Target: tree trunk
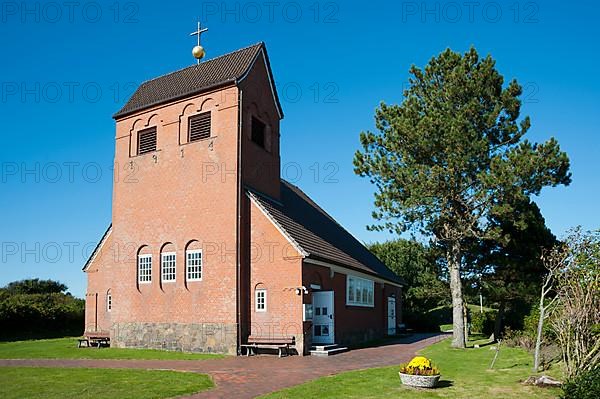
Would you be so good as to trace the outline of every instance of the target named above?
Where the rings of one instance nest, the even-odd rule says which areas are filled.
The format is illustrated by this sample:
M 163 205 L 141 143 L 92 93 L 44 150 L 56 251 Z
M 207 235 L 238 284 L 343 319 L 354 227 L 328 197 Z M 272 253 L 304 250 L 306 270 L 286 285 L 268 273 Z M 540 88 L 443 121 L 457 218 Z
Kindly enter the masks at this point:
M 498 311 L 496 317 L 494 328 L 494 340 L 497 341 L 499 340 L 501 335 L 502 329 L 502 320 L 504 315 L 506 303 L 504 299 L 501 299 L 500 302 Z
M 460 266 L 461 260 L 460 245 L 458 241 L 450 241 L 447 253 L 447 260 L 449 269 L 451 294 L 452 298 L 453 318 L 453 334 L 452 347 L 457 348 L 466 348 L 465 333 L 465 328 L 463 314 L 463 303 L 462 286 L 460 274 Z
M 539 309 L 539 317 L 537 329 L 536 344 L 535 343 L 534 360 L 533 371 L 536 372 L 539 370 L 540 352 L 542 337 L 543 329 L 543 325 L 545 316 L 544 295 L 545 293 L 543 288 L 542 293 L 540 298 Z
M 468 343 L 469 334 L 468 315 L 468 311 L 466 303 L 463 300 L 463 315 L 464 333 L 464 337 L 465 343 Z

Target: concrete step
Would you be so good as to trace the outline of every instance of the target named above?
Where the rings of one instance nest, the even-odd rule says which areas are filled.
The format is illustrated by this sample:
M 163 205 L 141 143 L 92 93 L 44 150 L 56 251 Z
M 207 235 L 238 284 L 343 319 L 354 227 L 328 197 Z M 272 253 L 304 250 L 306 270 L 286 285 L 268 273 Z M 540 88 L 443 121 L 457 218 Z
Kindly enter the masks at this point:
M 311 347 L 311 351 L 312 350 L 324 351 L 337 348 L 340 345 L 336 344 L 328 344 L 326 345 L 314 345 Z
M 315 348 L 310 350 L 311 357 L 312 356 L 330 356 L 344 352 L 345 352 L 349 349 L 346 347 L 340 347 L 337 345 L 329 345 L 327 346 L 330 348 L 321 350 L 319 347 L 315 347 Z

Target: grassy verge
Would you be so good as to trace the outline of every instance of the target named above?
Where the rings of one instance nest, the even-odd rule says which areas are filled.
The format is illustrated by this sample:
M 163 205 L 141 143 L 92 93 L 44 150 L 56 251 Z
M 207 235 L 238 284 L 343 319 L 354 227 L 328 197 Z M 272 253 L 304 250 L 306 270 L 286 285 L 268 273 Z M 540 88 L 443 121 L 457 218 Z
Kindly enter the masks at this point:
M 521 349 L 502 347 L 493 371 L 488 369 L 494 355 L 494 350 L 489 346 L 462 350 L 450 348 L 450 340 L 445 340 L 421 351 L 422 355 L 432 359 L 441 370 L 442 376 L 439 388 L 431 390 L 420 390 L 403 386 L 400 383 L 397 366 L 348 372 L 319 379 L 265 396 L 262 398 L 341 398 L 422 398 L 495 398 L 511 399 L 534 398 L 544 399 L 557 398 L 558 389 L 540 388 L 523 385 L 519 382 L 531 375 L 531 355 Z
M 72 398 L 83 399 L 87 398 L 100 399 L 130 399 L 171 398 L 206 390 L 214 386 L 212 380 L 206 375 L 201 374 L 170 371 L 103 369 L 36 368 L 11 368 L 0 368 L 0 397 L 4 399 L 31 399 L 35 398 L 46 399 L 68 399 Z
M 0 359 L 22 359 L 35 358 L 58 359 L 141 359 L 174 360 L 196 360 L 222 358 L 225 355 L 188 353 L 169 351 L 142 349 L 99 348 L 77 348 L 77 338 L 60 338 L 54 339 L 10 342 L 0 342 Z

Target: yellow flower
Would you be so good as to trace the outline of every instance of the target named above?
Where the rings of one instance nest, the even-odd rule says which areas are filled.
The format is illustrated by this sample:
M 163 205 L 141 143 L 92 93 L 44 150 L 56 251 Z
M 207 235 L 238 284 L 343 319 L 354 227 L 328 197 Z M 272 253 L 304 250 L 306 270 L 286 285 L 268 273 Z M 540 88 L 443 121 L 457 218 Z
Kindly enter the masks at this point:
M 415 357 L 409 362 L 410 363 L 406 366 L 412 368 L 427 369 L 431 369 L 432 368 L 430 360 L 424 357 L 420 356 L 416 357 Z

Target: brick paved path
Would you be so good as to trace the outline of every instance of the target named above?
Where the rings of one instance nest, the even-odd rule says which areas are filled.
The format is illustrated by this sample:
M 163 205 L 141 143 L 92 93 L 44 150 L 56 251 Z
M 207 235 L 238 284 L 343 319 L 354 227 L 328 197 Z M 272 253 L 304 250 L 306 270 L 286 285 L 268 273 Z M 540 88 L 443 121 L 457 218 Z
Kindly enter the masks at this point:
M 117 360 L 79 359 L 0 359 L 0 367 L 65 367 L 110 368 L 163 369 L 197 372 L 211 375 L 216 385 L 214 389 L 189 396 L 190 399 L 209 398 L 219 398 L 236 399 L 251 398 L 305 382 L 319 377 L 351 370 L 395 365 L 410 360 L 417 351 L 448 336 L 439 334 L 435 335 L 416 335 L 404 341 L 381 346 L 355 350 L 329 357 L 294 356 L 281 358 L 270 355 L 247 357 L 231 357 L 223 359 L 201 360 Z

